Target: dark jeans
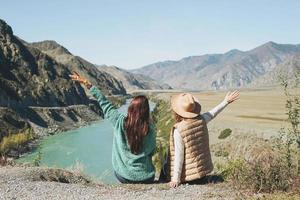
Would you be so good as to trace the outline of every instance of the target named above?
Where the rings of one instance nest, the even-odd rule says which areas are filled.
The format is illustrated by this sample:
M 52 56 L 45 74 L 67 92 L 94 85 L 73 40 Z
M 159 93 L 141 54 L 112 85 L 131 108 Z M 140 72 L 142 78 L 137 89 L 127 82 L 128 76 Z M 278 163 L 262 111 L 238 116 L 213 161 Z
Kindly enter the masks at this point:
M 161 183 L 165 183 L 168 182 L 167 179 L 167 170 L 166 166 L 168 165 L 164 164 L 162 168 L 160 173 L 159 180 L 157 180 Z
M 154 182 L 154 180 L 155 176 L 151 177 L 151 178 L 141 181 L 135 181 L 129 180 L 125 178 L 124 178 L 115 172 L 114 173 L 119 182 L 126 184 L 150 184 Z

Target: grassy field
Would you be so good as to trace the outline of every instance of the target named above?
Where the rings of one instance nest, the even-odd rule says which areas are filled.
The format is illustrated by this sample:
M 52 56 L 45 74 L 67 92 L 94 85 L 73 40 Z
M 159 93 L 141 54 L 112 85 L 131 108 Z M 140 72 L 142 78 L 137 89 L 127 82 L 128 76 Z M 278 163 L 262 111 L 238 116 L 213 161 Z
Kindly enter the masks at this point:
M 277 134 L 280 128 L 286 125 L 285 103 L 286 99 L 281 89 L 267 89 L 265 90 L 241 90 L 240 99 L 226 107 L 214 120 L 209 123 L 208 128 L 210 129 L 211 143 L 218 142 L 217 137 L 221 130 L 228 128 L 233 130 L 232 134 L 238 132 L 254 134 L 260 137 L 267 138 Z M 208 92 L 201 92 L 193 93 L 193 95 L 197 97 L 202 107 L 202 113 L 210 110 L 211 109 L 223 100 L 226 93 L 225 91 L 212 91 Z M 169 101 L 171 96 L 175 95 L 179 92 L 169 92 L 167 93 L 158 93 L 156 97 Z

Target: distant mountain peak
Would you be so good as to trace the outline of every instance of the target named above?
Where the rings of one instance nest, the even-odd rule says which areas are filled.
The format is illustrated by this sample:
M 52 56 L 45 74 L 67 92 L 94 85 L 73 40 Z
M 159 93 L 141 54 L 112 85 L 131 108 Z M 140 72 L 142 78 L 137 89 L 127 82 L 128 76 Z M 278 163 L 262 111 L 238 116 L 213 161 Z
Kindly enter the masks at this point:
M 281 45 L 272 41 L 270 41 L 268 42 L 263 44 L 253 49 L 253 50 L 256 49 L 273 48 L 275 48 Z
M 30 43 L 34 46 L 38 48 L 43 51 L 55 50 L 59 50 L 59 52 L 61 52 L 62 54 L 62 52 L 67 54 L 72 55 L 69 51 L 69 50 L 64 47 L 56 42 L 57 41 L 51 40 L 45 40 L 43 41 Z
M 279 53 L 280 52 L 285 53 L 298 52 L 300 51 L 300 47 L 299 45 L 289 44 L 282 44 L 276 43 L 272 41 L 270 41 L 253 49 L 247 52 L 255 52 L 259 53 L 270 52 L 275 52 Z
M 231 49 L 233 50 L 230 50 L 224 54 L 229 55 L 235 54 L 242 53 L 243 53 L 243 51 L 236 49 Z
M 265 44 L 265 45 L 272 46 L 277 45 L 279 44 L 272 41 L 270 41 Z
M 280 48 L 280 46 L 286 46 L 283 44 L 276 43 L 272 41 L 270 41 L 262 45 L 263 46 L 270 48 Z
M 42 43 L 50 45 L 55 48 L 56 46 L 56 48 L 61 47 L 63 47 L 54 40 L 42 40 L 44 41 L 34 42 L 35 43 Z
M 98 69 L 107 73 L 108 73 L 116 78 L 117 78 L 117 80 L 121 81 L 125 88 L 129 91 L 131 91 L 145 89 L 149 90 L 154 89 L 154 90 L 159 89 L 159 90 L 164 89 L 172 89 L 169 85 L 161 83 L 152 79 L 147 76 L 144 75 L 131 73 L 130 71 L 120 68 L 116 66 L 99 66 L 98 64 Z

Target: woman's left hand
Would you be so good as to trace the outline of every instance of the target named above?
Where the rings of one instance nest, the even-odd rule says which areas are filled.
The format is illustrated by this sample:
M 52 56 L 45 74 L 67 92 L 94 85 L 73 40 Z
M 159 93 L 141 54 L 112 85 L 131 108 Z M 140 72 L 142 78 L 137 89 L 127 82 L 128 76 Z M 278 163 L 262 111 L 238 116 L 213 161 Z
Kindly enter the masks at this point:
M 233 92 L 228 92 L 225 97 L 225 100 L 229 103 L 231 103 L 238 99 L 239 99 L 239 92 L 240 91 L 236 90 Z

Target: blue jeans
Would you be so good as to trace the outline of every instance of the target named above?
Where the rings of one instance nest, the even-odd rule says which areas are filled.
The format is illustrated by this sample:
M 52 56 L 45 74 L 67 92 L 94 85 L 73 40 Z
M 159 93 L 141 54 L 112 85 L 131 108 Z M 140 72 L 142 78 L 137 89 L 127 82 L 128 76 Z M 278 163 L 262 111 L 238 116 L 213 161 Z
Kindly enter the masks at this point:
M 135 181 L 129 180 L 121 176 L 115 172 L 114 173 L 119 182 L 126 184 L 150 184 L 154 182 L 154 178 L 155 178 L 154 176 L 148 179 L 141 181 Z

